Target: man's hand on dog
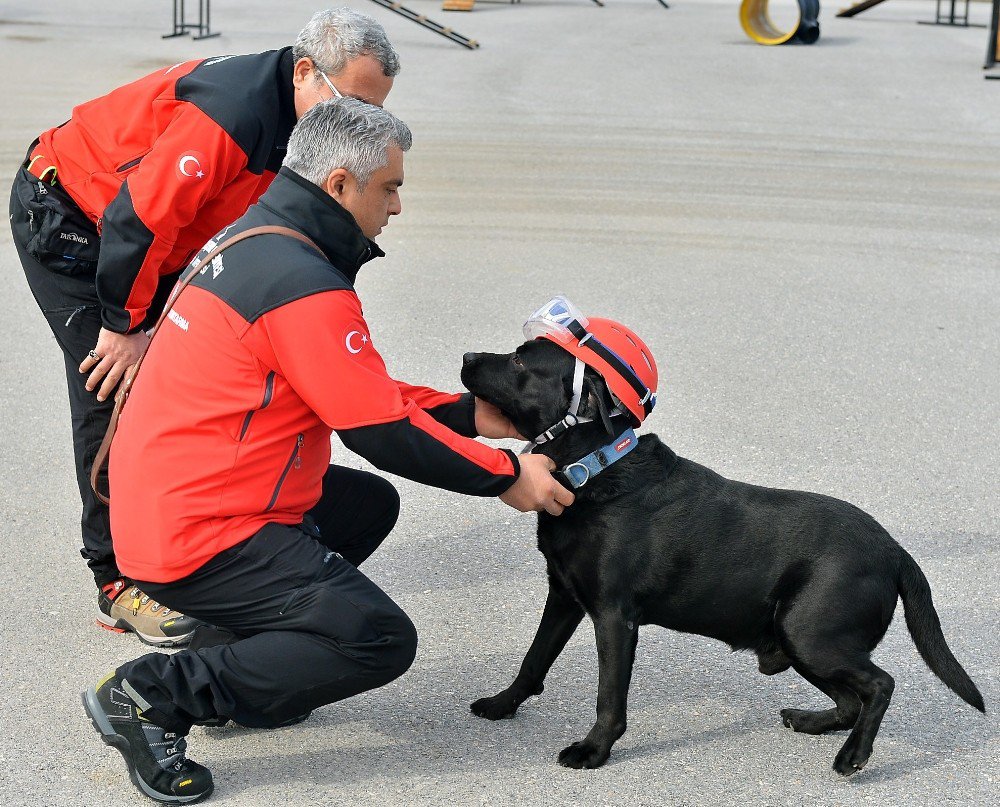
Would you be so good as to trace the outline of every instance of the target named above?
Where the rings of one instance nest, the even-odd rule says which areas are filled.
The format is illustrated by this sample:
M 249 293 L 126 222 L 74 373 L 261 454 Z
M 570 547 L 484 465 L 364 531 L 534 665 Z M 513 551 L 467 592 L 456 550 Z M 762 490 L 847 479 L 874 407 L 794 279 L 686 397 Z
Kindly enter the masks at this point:
M 480 398 L 475 397 L 475 423 L 477 432 L 480 436 L 490 439 L 503 439 L 507 438 L 525 440 L 529 439 L 518 433 L 511 421 L 502 413 L 500 409 Z
M 539 511 L 543 510 L 554 516 L 560 515 L 566 507 L 572 504 L 575 499 L 575 495 L 556 481 L 550 473 L 556 469 L 555 463 L 548 457 L 538 454 L 524 454 L 519 457 L 520 467 L 520 474 L 516 482 L 498 498 L 506 504 L 522 512 Z

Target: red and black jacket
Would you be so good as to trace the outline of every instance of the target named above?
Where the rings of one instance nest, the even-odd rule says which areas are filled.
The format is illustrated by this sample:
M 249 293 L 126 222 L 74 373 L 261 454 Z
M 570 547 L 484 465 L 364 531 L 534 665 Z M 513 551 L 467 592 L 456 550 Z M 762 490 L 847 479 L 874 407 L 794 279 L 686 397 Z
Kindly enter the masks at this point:
M 291 48 L 251 55 L 219 57 L 177 64 L 149 75 L 75 108 L 68 122 L 41 135 L 32 153 L 32 172 L 39 175 L 54 165 L 59 183 L 97 227 L 102 239 L 96 281 L 105 327 L 121 334 L 140 328 L 161 278 L 176 274 L 214 233 L 244 213 L 270 184 L 282 162 L 295 117 Z
M 269 224 L 289 226 L 312 238 L 324 255 L 288 236 L 262 235 L 238 243 L 213 260 L 180 295 L 152 343 L 122 414 L 110 457 L 111 525 L 118 565 L 125 574 L 142 581 L 169 582 L 189 574 L 219 552 L 249 537 L 267 522 L 297 524 L 320 497 L 322 478 L 331 459 L 331 433 L 378 468 L 430 485 L 472 495 L 497 496 L 513 483 L 519 471 L 516 455 L 475 441 L 474 402 L 470 395 L 447 394 L 394 381 L 373 345 L 353 283 L 361 264 L 383 253 L 361 233 L 352 216 L 319 188 L 284 167 L 270 189 L 242 218 L 211 239 L 205 250 L 246 229 Z

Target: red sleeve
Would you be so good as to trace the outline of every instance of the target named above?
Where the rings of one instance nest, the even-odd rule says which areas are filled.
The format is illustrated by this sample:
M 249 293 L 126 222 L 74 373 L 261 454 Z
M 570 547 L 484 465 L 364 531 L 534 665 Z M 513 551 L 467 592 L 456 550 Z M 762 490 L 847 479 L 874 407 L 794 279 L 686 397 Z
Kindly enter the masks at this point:
M 476 495 L 497 495 L 512 484 L 519 470 L 514 456 L 453 432 L 419 407 L 414 400 L 404 398 L 397 382 L 390 378 L 380 355 L 373 346 L 358 298 L 352 291 L 338 290 L 312 295 L 284 305 L 265 314 L 261 321 L 280 372 L 305 403 L 349 446 L 378 467 L 427 484 Z
M 422 409 L 432 409 L 439 406 L 457 403 L 463 397 L 458 393 L 444 393 L 425 386 L 413 385 L 400 381 L 395 381 L 403 398 L 411 400 Z
M 397 381 L 401 393 L 404 399 L 411 400 L 435 419 L 457 433 L 467 437 L 478 437 L 475 420 L 475 400 L 471 393 L 445 393 L 423 386 L 419 386 Z
M 102 241 L 97 270 L 97 292 L 102 305 L 104 326 L 111 330 L 124 333 L 138 328 L 145 316 L 161 275 L 177 271 L 182 267 L 163 267 L 177 240 L 179 231 L 194 220 L 200 208 L 236 178 L 247 162 L 246 154 L 219 125 L 193 104 L 178 101 L 173 117 L 145 156 L 128 176 L 102 216 Z M 234 208 L 233 219 L 246 211 Z

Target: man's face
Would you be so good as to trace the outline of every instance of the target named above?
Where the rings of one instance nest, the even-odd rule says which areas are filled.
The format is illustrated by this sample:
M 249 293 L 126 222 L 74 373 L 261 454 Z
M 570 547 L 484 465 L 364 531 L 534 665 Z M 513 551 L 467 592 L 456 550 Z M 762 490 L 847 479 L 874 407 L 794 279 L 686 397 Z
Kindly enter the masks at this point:
M 343 97 L 352 97 L 376 106 L 382 107 L 393 85 L 393 77 L 385 76 L 380 62 L 372 55 L 364 54 L 348 61 L 341 73 L 326 77 L 327 81 L 316 75 L 316 67 L 310 59 L 304 57 L 295 64 L 293 77 L 295 108 L 297 119 L 301 117 L 317 103 L 337 97 L 337 92 Z
M 352 214 L 365 236 L 373 240 L 387 224 L 390 216 L 397 215 L 402 211 L 399 189 L 403 183 L 403 150 L 392 144 L 387 153 L 388 163 L 373 174 L 365 188 L 361 192 L 353 175 L 341 168 L 333 172 L 327 181 L 325 190 L 342 206 Z

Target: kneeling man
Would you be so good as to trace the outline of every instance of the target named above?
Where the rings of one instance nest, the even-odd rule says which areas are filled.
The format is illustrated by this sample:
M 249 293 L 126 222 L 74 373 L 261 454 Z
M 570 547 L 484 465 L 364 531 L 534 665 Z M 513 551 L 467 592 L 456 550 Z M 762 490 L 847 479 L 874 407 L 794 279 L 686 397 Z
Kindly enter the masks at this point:
M 372 474 L 331 465 L 331 434 L 379 468 L 420 482 L 470 495 L 497 496 L 515 509 L 560 513 L 574 498 L 551 477 L 552 462 L 541 455 L 518 456 L 483 445 L 472 437 L 516 437 L 513 427 L 496 409 L 468 395 L 446 394 L 392 380 L 373 344 L 353 284 L 361 265 L 383 254 L 372 240 L 400 209 L 399 192 L 411 132 L 389 112 L 350 98 L 318 104 L 298 122 L 282 170 L 257 205 L 206 245 L 205 251 L 251 227 L 281 224 L 309 237 L 316 248 L 280 233 L 255 236 L 232 246 L 206 266 L 177 299 L 150 347 L 121 418 L 110 459 L 111 521 L 118 564 L 146 597 L 233 633 L 237 641 L 168 655 L 154 652 L 121 666 L 84 695 L 85 708 L 104 741 L 122 752 L 134 783 L 148 796 L 167 803 L 190 803 L 212 792 L 211 773 L 184 756 L 190 726 L 234 720 L 246 726 L 271 727 L 297 722 L 313 709 L 385 684 L 406 672 L 415 657 L 416 633 L 406 614 L 357 568 L 394 527 L 400 501 L 392 485 Z

